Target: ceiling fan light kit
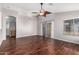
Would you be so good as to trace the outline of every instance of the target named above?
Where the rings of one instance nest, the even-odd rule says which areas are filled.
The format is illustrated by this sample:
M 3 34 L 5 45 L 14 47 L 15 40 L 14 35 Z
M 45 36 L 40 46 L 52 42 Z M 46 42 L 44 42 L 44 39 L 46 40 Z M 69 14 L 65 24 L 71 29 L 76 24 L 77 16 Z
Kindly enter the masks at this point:
M 43 4 L 44 3 L 40 3 L 41 5 L 40 16 L 42 16 L 46 17 L 47 13 L 47 11 L 46 11 L 42 8 Z
M 40 16 L 44 15 L 44 12 L 42 12 L 41 11 Z
M 41 9 L 39 15 L 40 13 L 40 16 L 44 15 L 44 9 Z

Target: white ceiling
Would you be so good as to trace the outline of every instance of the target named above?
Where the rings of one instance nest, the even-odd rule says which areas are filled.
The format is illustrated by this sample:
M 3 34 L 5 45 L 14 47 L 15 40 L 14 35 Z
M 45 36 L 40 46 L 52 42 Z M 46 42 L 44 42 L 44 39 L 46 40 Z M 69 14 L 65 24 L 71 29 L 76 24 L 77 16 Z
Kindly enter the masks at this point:
M 50 4 L 48 3 L 44 3 L 43 7 L 44 9 L 54 13 L 60 12 L 64 12 L 71 11 L 79 10 L 79 3 L 54 3 Z M 17 10 L 21 10 L 19 11 L 24 10 L 26 12 L 38 12 L 40 9 L 40 3 L 0 3 L 0 7 L 4 8 L 8 8 Z

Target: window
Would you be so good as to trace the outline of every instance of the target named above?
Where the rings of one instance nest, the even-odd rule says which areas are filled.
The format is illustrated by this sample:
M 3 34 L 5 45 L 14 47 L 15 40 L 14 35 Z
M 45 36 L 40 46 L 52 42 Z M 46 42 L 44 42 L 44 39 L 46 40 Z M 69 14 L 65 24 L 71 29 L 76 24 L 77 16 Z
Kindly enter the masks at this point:
M 79 19 L 74 19 L 74 33 L 75 35 L 79 35 Z
M 64 20 L 64 34 L 69 35 L 79 35 L 79 18 L 75 18 L 77 19 Z

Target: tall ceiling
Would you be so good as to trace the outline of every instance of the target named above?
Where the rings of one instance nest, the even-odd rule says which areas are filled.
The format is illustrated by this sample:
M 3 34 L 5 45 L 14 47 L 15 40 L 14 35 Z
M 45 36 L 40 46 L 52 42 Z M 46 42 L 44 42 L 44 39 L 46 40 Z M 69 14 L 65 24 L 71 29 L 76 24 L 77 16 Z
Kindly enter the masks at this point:
M 44 3 L 43 7 L 44 9 L 54 13 L 63 12 L 72 11 L 79 10 L 79 3 Z M 11 9 L 20 10 L 20 11 L 23 10 L 26 12 L 31 12 L 29 13 L 34 12 L 38 12 L 40 9 L 40 3 L 0 3 L 0 7 L 3 8 L 7 8 Z

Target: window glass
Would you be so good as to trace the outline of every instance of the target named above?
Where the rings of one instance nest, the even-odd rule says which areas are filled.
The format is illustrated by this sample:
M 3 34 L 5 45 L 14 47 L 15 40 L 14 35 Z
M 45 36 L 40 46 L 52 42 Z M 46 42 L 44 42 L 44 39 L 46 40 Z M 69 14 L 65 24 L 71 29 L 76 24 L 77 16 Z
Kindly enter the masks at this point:
M 65 34 L 72 34 L 74 32 L 73 29 L 73 19 L 69 20 L 65 20 L 64 23 L 64 30 Z
M 73 35 L 79 35 L 79 18 L 75 18 L 77 19 L 64 20 L 64 34 Z

